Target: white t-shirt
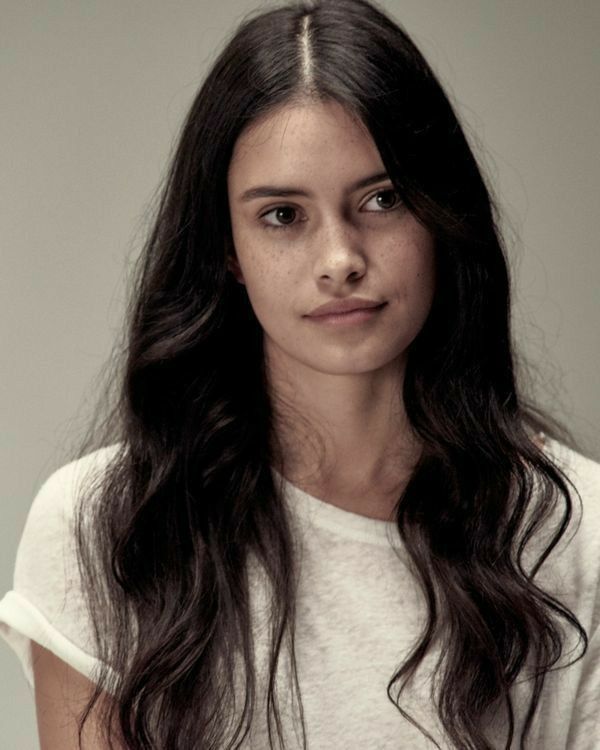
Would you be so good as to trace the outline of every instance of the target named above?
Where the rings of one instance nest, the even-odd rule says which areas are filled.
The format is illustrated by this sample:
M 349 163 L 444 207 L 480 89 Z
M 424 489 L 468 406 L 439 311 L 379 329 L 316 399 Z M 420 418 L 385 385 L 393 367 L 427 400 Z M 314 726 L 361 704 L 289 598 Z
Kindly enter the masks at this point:
M 285 482 L 285 498 L 292 513 L 295 531 L 303 540 L 296 632 L 296 658 L 309 749 L 314 750 L 399 750 L 430 750 L 435 746 L 399 712 L 387 696 L 388 682 L 420 635 L 425 618 L 425 602 L 406 562 L 407 558 L 395 524 L 348 512 L 314 497 Z M 91 470 L 103 470 L 117 445 L 95 451 L 58 469 L 45 481 L 32 503 L 17 553 L 13 588 L 0 601 L 0 633 L 20 659 L 29 684 L 33 687 L 30 644 L 34 639 L 92 680 L 97 663 L 79 585 L 71 522 L 78 481 Z M 573 523 L 536 578 L 536 582 L 573 610 L 588 633 L 590 642 L 587 654 L 572 667 L 548 673 L 527 747 L 533 750 L 599 750 L 600 741 L 600 465 L 551 440 L 546 449 L 573 481 L 582 498 L 583 518 L 577 529 L 580 507 L 575 497 Z M 452 746 L 445 739 L 429 696 L 431 671 L 439 653 L 436 649 L 428 655 L 412 687 L 405 690 L 399 704 L 430 733 L 444 750 Z M 292 728 L 292 695 L 281 681 L 279 691 L 287 748 L 301 747 L 299 731 Z M 265 612 L 258 575 L 253 585 L 257 665 L 266 656 L 266 630 L 260 626 L 260 612 Z M 517 731 L 511 748 L 516 748 L 529 697 L 527 682 L 521 682 L 512 689 Z M 266 720 L 258 719 L 245 747 L 260 750 L 267 748 Z M 495 748 L 505 748 L 505 728 L 490 725 L 488 737 Z M 571 660 L 576 641 L 568 628 L 570 638 L 559 664 Z

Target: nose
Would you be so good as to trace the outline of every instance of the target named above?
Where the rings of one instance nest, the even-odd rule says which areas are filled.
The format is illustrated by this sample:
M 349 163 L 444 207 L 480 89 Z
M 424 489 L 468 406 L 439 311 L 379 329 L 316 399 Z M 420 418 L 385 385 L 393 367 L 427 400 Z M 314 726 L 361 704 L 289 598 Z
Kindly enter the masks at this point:
M 356 281 L 364 276 L 367 264 L 366 259 L 359 232 L 355 231 L 346 224 L 341 222 L 330 222 L 327 227 L 323 227 L 323 231 L 317 241 L 319 250 L 315 262 L 315 277 L 318 283 L 333 286 L 341 286 L 348 281 Z

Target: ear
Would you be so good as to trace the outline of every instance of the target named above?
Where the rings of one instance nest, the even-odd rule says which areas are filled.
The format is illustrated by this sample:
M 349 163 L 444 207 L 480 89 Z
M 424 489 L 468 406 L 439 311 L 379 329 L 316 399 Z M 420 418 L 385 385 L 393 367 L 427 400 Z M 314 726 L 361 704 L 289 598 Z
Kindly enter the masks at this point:
M 228 269 L 239 283 L 244 284 L 245 283 L 242 271 L 236 256 L 234 253 L 229 253 L 227 259 L 227 265 Z

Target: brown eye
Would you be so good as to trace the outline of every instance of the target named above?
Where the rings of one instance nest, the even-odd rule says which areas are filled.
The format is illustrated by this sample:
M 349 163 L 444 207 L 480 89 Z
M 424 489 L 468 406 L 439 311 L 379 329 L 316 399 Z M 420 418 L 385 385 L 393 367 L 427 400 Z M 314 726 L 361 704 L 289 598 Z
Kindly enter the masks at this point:
M 396 203 L 397 197 L 395 191 L 391 190 L 387 190 L 378 194 L 377 199 L 378 203 L 384 208 L 391 208 Z
M 393 210 L 399 206 L 402 202 L 398 193 L 395 189 L 392 188 L 388 189 L 380 190 L 366 203 L 367 207 L 372 201 L 375 201 L 381 212 Z M 374 212 L 378 212 L 376 208 Z
M 273 223 L 270 221 L 265 221 L 265 225 L 271 228 L 283 228 L 294 223 L 296 213 L 296 209 L 291 206 L 279 206 L 262 215 L 263 221 L 267 216 L 274 215 L 277 223 Z
M 278 220 L 285 224 L 288 224 L 293 222 L 295 215 L 295 210 L 291 207 L 287 206 L 283 206 L 276 209 L 276 216 Z

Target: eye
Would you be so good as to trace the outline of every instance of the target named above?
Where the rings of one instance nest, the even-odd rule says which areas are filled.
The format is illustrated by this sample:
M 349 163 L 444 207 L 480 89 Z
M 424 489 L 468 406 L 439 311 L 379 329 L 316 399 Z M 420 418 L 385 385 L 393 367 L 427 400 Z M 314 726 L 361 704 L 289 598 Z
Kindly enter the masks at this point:
M 261 215 L 264 227 L 270 229 L 286 229 L 293 228 L 295 215 L 297 213 L 297 209 L 292 206 L 286 205 L 282 205 L 276 207 Z M 265 217 L 270 216 L 271 214 L 275 215 L 276 219 L 282 223 L 275 224 L 273 223 L 264 221 Z
M 383 212 L 394 210 L 400 206 L 402 202 L 398 192 L 393 188 L 379 189 L 369 200 L 365 205 L 366 206 L 374 200 L 376 200 L 376 205 L 378 205 Z M 383 201 L 379 200 L 383 195 Z M 376 209 L 375 212 L 381 212 Z

